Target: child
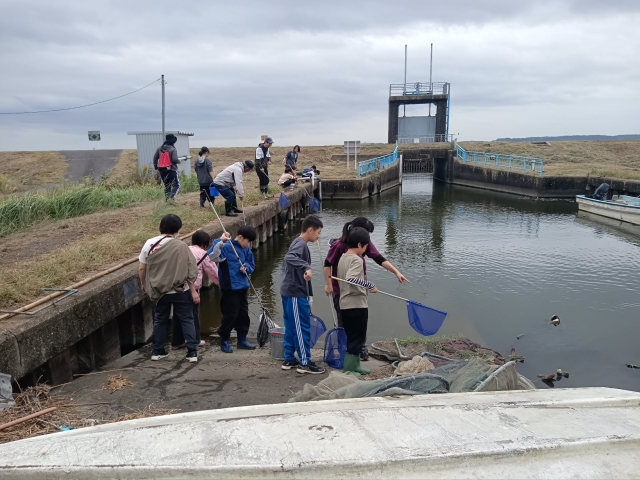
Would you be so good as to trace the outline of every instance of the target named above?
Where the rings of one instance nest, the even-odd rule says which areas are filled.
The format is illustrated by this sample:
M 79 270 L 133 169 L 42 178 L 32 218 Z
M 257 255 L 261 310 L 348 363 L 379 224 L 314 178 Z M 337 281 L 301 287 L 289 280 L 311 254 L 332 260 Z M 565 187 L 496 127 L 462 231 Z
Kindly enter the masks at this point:
M 173 320 L 180 323 L 188 349 L 186 359 L 192 363 L 197 362 L 197 346 L 193 316 L 193 303 L 198 304 L 200 300 L 195 284 L 197 273 L 196 261 L 186 244 L 177 238 L 183 222 L 177 215 L 169 214 L 160 219 L 160 235 L 150 239 L 145 243 L 139 256 L 139 275 L 143 292 L 147 293 L 154 306 L 153 349 L 151 360 L 156 361 L 168 356 L 165 347 L 166 332 L 171 310 L 173 309 Z
M 360 355 L 366 340 L 368 317 L 368 300 L 367 287 L 373 293 L 378 292 L 373 284 L 369 284 L 366 288 L 342 282 L 340 290 L 340 308 L 343 325 L 347 336 L 347 351 L 343 371 L 366 375 L 370 373 L 370 370 L 362 368 L 360 362 Z M 346 241 L 348 249 L 342 256 L 338 264 L 338 277 L 347 280 L 357 279 L 366 280 L 364 269 L 364 260 L 362 256 L 365 252 L 370 241 L 369 233 L 365 228 L 355 227 L 350 230 Z
M 322 221 L 317 216 L 309 215 L 302 221 L 302 233 L 292 243 L 285 257 L 285 272 L 280 292 L 282 297 L 284 312 L 285 335 L 284 342 L 284 362 L 281 369 L 289 370 L 297 366 L 297 372 L 303 374 L 322 374 L 325 370 L 311 361 L 310 348 L 310 304 L 309 299 L 313 294 L 310 281 L 312 277 L 311 262 L 311 257 L 307 242 L 317 242 L 323 227 Z M 297 350 L 299 361 L 293 356 Z
M 213 168 L 211 160 L 208 158 L 210 153 L 208 147 L 203 146 L 199 152 L 199 157 L 195 164 L 195 169 L 200 189 L 200 207 L 204 209 L 208 196 L 209 198 L 209 187 L 215 177 L 213 173 Z M 213 198 L 211 198 L 212 202 Z
M 285 168 L 284 173 L 277 182 L 283 188 L 291 187 L 291 190 L 298 179 L 291 167 L 287 165 Z
M 222 294 L 220 305 L 222 314 L 222 324 L 217 331 L 221 339 L 221 350 L 226 353 L 234 352 L 229 343 L 230 333 L 234 328 L 237 333 L 237 348 L 252 350 L 257 347 L 246 340 L 250 324 L 248 309 L 248 294 L 249 284 L 248 275 L 254 272 L 255 268 L 254 256 L 249 246 L 257 237 L 255 229 L 250 226 L 243 226 L 238 229 L 238 235 L 232 240 L 227 232 L 214 241 L 211 255 L 211 259 L 218 264 L 218 271 L 219 283 Z
M 192 245 L 189 248 L 196 260 L 198 271 L 197 277 L 194 283 L 197 292 L 199 293 L 203 279 L 203 273 L 206 273 L 212 283 L 219 286 L 217 265 L 210 259 L 207 250 L 211 242 L 209 234 L 202 230 L 198 230 L 192 235 L 191 240 Z M 186 346 L 181 326 L 178 322 L 173 322 L 172 349 L 180 349 Z M 199 346 L 205 346 L 205 341 L 201 339 L 199 316 L 199 305 L 194 303 L 193 306 L 193 312 L 196 340 Z

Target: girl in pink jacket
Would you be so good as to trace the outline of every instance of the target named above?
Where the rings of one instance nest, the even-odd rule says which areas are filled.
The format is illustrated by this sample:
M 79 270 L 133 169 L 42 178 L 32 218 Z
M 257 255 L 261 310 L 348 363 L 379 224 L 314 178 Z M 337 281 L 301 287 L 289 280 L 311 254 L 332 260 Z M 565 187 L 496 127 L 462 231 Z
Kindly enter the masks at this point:
M 202 230 L 198 230 L 192 236 L 191 241 L 192 245 L 189 247 L 196 260 L 198 268 L 198 274 L 195 283 L 195 287 L 198 292 L 201 288 L 204 274 L 206 274 L 212 283 L 219 285 L 217 265 L 209 257 L 207 250 L 211 242 L 210 235 Z M 172 349 L 184 348 L 186 346 L 181 327 L 179 322 L 173 322 Z M 193 315 L 195 326 L 196 338 L 200 346 L 205 346 L 205 341 L 201 339 L 199 315 L 199 305 L 193 304 Z

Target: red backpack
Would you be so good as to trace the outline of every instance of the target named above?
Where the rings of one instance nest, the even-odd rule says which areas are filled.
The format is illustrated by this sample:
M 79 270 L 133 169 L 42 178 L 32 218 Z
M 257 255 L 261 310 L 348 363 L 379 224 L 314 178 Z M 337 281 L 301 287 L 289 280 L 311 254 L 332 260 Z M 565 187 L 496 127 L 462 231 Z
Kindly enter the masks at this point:
M 170 168 L 172 163 L 171 162 L 171 158 L 170 153 L 165 151 L 166 152 L 161 152 L 160 157 L 158 163 L 158 168 Z

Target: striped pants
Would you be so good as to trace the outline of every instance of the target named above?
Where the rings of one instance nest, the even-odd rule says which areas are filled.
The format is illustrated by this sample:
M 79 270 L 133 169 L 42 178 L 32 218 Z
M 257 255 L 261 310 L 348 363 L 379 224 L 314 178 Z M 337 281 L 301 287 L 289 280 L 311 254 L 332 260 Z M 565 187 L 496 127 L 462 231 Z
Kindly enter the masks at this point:
M 284 315 L 285 334 L 284 343 L 284 357 L 285 361 L 293 361 L 295 358 L 294 353 L 298 352 L 299 361 L 301 365 L 306 365 L 311 361 L 310 346 L 310 306 L 307 297 L 288 297 L 282 296 Z

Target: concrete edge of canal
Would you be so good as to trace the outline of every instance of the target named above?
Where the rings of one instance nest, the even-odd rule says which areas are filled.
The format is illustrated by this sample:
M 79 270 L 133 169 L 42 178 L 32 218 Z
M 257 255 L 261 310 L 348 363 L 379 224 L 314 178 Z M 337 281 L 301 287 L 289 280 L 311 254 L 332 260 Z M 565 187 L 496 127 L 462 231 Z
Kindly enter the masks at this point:
M 151 338 L 153 325 L 152 306 L 147 296 L 141 292 L 138 277 L 138 264 L 134 262 L 88 283 L 75 294 L 29 316 L 19 315 L 0 321 L 0 371 L 10 375 L 24 385 L 35 384 L 40 377 L 55 385 L 71 381 L 74 374 L 85 373 L 101 367 L 145 343 Z M 256 248 L 284 226 L 287 221 L 299 216 L 306 210 L 308 200 L 301 188 L 285 193 L 292 203 L 285 211 L 280 207 L 277 197 L 256 207 L 246 207 L 246 223 L 257 228 L 258 238 L 251 247 Z M 241 216 L 224 221 L 226 227 L 232 234 L 244 223 Z M 222 234 L 221 226 L 214 221 L 200 227 L 215 237 Z

